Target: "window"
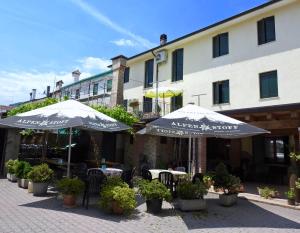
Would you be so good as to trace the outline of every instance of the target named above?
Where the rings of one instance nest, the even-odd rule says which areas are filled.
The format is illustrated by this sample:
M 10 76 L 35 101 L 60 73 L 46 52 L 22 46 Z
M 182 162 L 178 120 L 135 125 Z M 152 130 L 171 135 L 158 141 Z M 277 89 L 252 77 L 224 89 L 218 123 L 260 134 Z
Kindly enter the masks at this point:
M 107 81 L 106 86 L 106 90 L 107 92 L 111 92 L 112 88 L 112 79 L 108 80 Z
M 229 42 L 228 33 L 223 33 L 218 35 L 214 37 L 213 38 L 213 58 L 214 58 L 225 55 L 229 53 Z
M 124 73 L 124 83 L 130 82 L 129 81 L 129 77 L 130 69 L 129 67 L 126 67 Z
M 268 162 L 278 162 L 280 163 L 285 162 L 288 152 L 288 137 L 269 137 L 265 139 L 265 160 Z
M 182 49 L 176 49 L 172 54 L 172 82 L 179 81 L 179 80 L 183 80 L 183 54 L 184 50 Z
M 143 112 L 147 113 L 152 112 L 152 98 L 143 97 Z
M 258 38 L 258 43 L 259 45 L 267 43 L 276 40 L 275 25 L 275 18 L 274 16 L 270 16 L 272 17 L 265 18 L 257 22 Z
M 94 83 L 96 84 L 93 84 L 93 95 L 97 95 L 98 93 L 98 83 Z
M 269 72 L 262 73 L 259 75 L 260 81 L 260 98 L 264 98 L 277 97 L 278 95 L 278 90 L 277 75 L 277 71 L 271 71 Z
M 145 62 L 145 81 L 144 86 L 145 88 L 150 87 L 154 86 L 153 85 L 153 75 L 154 63 L 154 59 L 151 59 Z
M 180 96 L 172 97 L 171 100 L 171 112 L 176 110 L 182 107 L 183 103 L 183 99 L 182 95 L 178 95 Z
M 125 99 L 123 101 L 123 106 L 126 111 L 127 111 L 128 107 L 128 101 L 129 100 Z
M 75 99 L 79 99 L 80 97 L 80 89 L 76 89 L 75 95 Z
M 213 102 L 214 104 L 218 104 L 229 103 L 229 80 L 223 80 L 225 81 L 221 81 L 215 82 L 213 84 Z

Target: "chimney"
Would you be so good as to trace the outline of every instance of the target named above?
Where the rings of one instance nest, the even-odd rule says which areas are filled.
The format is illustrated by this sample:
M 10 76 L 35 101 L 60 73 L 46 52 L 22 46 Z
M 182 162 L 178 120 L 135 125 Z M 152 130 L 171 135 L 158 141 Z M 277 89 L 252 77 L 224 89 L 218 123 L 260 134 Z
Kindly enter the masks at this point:
M 78 69 L 72 72 L 72 76 L 74 80 L 74 82 L 78 82 L 81 74 L 81 73 Z
M 166 44 L 167 42 L 167 35 L 165 34 L 161 34 L 160 37 L 160 44 L 161 46 Z
M 32 100 L 35 100 L 36 98 L 36 89 L 32 89 Z

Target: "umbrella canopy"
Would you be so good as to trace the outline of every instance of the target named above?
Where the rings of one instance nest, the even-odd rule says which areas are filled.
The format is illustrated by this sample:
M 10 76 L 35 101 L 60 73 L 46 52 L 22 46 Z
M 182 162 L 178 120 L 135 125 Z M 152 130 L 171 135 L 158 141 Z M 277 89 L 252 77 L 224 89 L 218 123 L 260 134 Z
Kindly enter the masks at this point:
M 144 134 L 149 134 L 162 136 L 179 137 L 187 138 L 192 137 L 210 137 L 231 138 L 235 138 L 246 137 L 259 134 L 269 133 L 268 131 L 237 120 L 213 111 L 192 104 L 188 104 L 188 105 L 147 124 L 145 128 L 137 133 Z
M 74 128 L 74 127 L 88 130 L 107 131 L 111 132 L 114 131 L 120 131 L 129 129 L 130 127 L 104 114 L 97 111 L 92 108 L 74 100 L 69 100 L 61 102 L 55 104 L 23 113 L 10 117 L 0 120 L 0 126 L 5 127 L 24 128 L 46 130 L 66 128 Z
M 181 94 L 182 94 L 182 90 L 172 87 L 159 87 L 157 91 L 158 93 L 158 97 L 161 98 L 168 98 L 177 96 Z M 150 90 L 145 93 L 145 97 L 152 98 L 156 98 L 156 89 L 151 89 L 153 90 Z

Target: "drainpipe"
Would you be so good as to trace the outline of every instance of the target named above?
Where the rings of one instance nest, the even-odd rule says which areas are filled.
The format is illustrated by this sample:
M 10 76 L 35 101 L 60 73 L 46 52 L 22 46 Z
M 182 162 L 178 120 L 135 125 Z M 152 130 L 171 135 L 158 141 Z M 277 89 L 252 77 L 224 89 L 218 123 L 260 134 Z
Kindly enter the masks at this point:
M 159 113 L 158 108 L 158 70 L 159 66 L 157 62 L 156 64 L 156 78 L 155 76 L 156 84 L 156 88 L 155 86 L 156 90 L 155 105 L 155 113 L 157 117 Z M 154 50 L 152 50 L 151 53 L 152 53 L 154 57 L 154 62 L 156 58 L 156 53 L 155 55 Z

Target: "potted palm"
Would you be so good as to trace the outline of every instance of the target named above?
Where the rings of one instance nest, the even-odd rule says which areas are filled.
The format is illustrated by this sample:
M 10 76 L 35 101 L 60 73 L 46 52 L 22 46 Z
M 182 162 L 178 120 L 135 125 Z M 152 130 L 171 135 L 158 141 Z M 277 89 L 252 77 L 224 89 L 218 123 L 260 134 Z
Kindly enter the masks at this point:
M 291 205 L 295 205 L 295 197 L 296 197 L 295 193 L 295 189 L 293 188 L 289 188 L 289 190 L 285 193 L 287 197 L 288 204 Z
M 110 212 L 116 214 L 127 214 L 134 210 L 136 206 L 135 193 L 133 189 L 132 189 L 124 182 L 118 177 L 109 177 L 107 181 L 103 186 L 100 193 L 101 199 L 99 203 L 101 207 Z
M 32 168 L 30 164 L 28 162 L 24 161 L 20 161 L 16 164 L 15 169 L 15 171 L 17 179 L 18 185 L 19 187 L 27 189 L 28 187 L 28 181 L 27 176 L 28 178 L 28 173 L 30 172 Z
M 13 160 L 11 159 L 7 161 L 5 165 L 7 170 L 7 179 L 12 182 L 16 182 L 17 180 L 17 176 L 16 178 L 15 171 L 16 165 L 18 162 L 18 160 Z
M 76 206 L 76 199 L 78 195 L 82 192 L 84 188 L 84 184 L 83 181 L 82 181 L 77 178 L 64 178 L 59 181 L 58 180 L 57 186 L 60 191 L 63 195 L 63 203 L 65 207 L 69 207 L 71 208 Z
M 30 172 L 29 171 L 28 177 L 32 182 L 32 189 L 33 195 L 39 196 L 41 195 L 45 195 L 47 192 L 48 187 L 49 183 L 52 179 L 53 175 L 53 170 L 49 168 L 47 164 L 40 164 L 42 165 L 34 166 Z
M 206 202 L 204 198 L 203 198 L 207 193 L 207 188 L 203 182 L 199 182 L 193 183 L 192 182 L 187 180 L 188 181 L 181 182 L 178 186 L 177 190 L 178 196 L 179 197 L 178 202 L 179 208 L 183 211 L 193 211 L 202 210 L 206 209 Z
M 167 187 L 161 183 L 157 180 L 155 180 L 149 181 L 143 179 L 139 181 L 138 185 L 140 194 L 146 199 L 147 211 L 151 213 L 157 214 L 157 213 L 161 212 L 162 208 L 162 204 L 163 200 L 168 201 L 172 200 L 171 199 L 171 194 Z
M 228 207 L 233 205 L 237 203 L 237 197 L 238 191 L 240 187 L 240 180 L 239 178 L 228 173 L 226 166 L 222 163 L 220 163 L 216 168 L 216 173 L 214 181 L 214 187 L 219 190 L 223 190 L 223 193 L 219 195 L 220 204 Z

